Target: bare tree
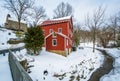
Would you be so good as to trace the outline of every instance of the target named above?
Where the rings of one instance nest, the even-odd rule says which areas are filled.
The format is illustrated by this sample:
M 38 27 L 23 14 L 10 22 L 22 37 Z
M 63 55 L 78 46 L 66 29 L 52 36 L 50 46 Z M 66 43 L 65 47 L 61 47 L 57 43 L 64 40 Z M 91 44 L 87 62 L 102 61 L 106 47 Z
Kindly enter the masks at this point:
M 18 24 L 20 24 L 18 26 L 20 27 L 18 27 L 20 31 L 21 24 L 20 23 L 23 18 L 25 18 L 26 12 L 29 8 L 31 8 L 34 2 L 31 0 L 4 0 L 4 3 L 5 1 L 4 7 L 10 11 L 15 15 L 18 20 Z
M 45 9 L 41 6 L 37 7 L 33 7 L 32 17 L 34 20 L 34 25 L 37 25 L 41 19 L 42 19 L 46 18 Z
M 100 6 L 99 8 L 95 10 L 92 17 L 91 16 L 91 19 L 89 15 L 87 15 L 85 23 L 86 26 L 89 27 L 90 31 L 91 29 L 93 40 L 93 53 L 95 50 L 95 46 L 96 38 L 97 30 L 98 30 L 101 25 L 102 27 L 102 25 L 104 21 L 104 19 L 105 9 L 104 9 Z
M 100 46 L 101 45 L 105 48 L 106 48 L 110 40 L 112 40 L 113 32 L 112 34 L 113 29 L 112 28 L 108 26 L 106 26 L 102 27 L 99 31 L 98 36 Z
M 114 45 L 115 47 L 116 39 L 116 35 L 119 31 L 119 24 L 118 26 L 119 20 L 119 18 L 116 13 L 115 15 L 110 17 L 110 24 L 109 24 L 111 27 L 113 31 L 113 35 Z
M 54 18 L 58 18 L 67 16 L 72 15 L 73 15 L 73 7 L 68 3 L 61 2 L 54 11 Z
M 84 26 L 81 25 L 83 24 L 77 23 L 75 24 L 74 25 L 74 31 L 73 42 L 75 46 L 77 46 L 81 43 L 79 42 L 85 42 L 83 43 L 90 41 L 91 41 L 90 32 L 91 31 L 87 30 Z
M 90 42 L 91 40 L 91 34 L 89 30 L 85 29 L 81 29 L 80 33 L 81 31 L 80 35 L 81 39 L 80 37 L 81 42 L 85 42 L 83 43 L 87 42 Z
M 120 34 L 120 10 L 118 13 L 118 28 Z

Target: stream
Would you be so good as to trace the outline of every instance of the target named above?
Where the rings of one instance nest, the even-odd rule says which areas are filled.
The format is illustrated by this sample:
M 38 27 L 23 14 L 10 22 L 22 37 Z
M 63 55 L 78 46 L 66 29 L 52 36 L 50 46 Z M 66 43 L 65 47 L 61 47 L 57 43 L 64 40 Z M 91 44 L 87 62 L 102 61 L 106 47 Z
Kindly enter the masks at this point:
M 102 66 L 99 68 L 94 72 L 93 73 L 88 81 L 100 81 L 100 78 L 106 74 L 108 74 L 113 68 L 113 64 L 114 58 L 108 55 L 106 51 L 105 50 L 97 49 L 99 51 L 105 56 L 105 60 Z

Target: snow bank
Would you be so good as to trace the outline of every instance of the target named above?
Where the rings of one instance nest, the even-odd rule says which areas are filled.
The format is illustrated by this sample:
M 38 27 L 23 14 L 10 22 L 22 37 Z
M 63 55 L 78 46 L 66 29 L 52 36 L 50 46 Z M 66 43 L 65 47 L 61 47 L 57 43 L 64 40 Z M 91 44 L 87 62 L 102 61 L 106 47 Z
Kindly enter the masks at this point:
M 96 51 L 97 52 L 93 53 L 91 48 L 85 48 L 83 49 L 77 49 L 77 51 L 76 52 L 72 52 L 68 57 L 63 57 L 63 56 L 52 53 L 45 51 L 45 49 L 42 50 L 40 55 L 38 56 L 29 56 L 29 57 L 34 59 L 36 61 L 28 63 L 31 65 L 34 65 L 34 67 L 31 67 L 30 70 L 32 71 L 29 75 L 32 77 L 33 81 L 37 81 L 35 80 L 41 81 L 45 80 L 46 81 L 60 81 L 60 80 L 64 81 L 68 81 L 72 78 L 70 77 L 74 77 L 75 80 L 79 74 L 80 77 L 78 78 L 82 79 L 79 81 L 85 81 L 89 79 L 91 74 L 98 68 L 101 66 L 104 60 L 104 56 L 102 56 L 100 52 Z M 44 75 L 44 71 L 48 71 L 48 75 Z
M 114 68 L 113 68 L 109 74 L 107 74 L 100 79 L 100 81 L 120 81 L 120 77 L 119 79 L 120 75 L 120 50 L 119 50 L 116 48 L 112 48 L 110 49 L 105 49 L 108 53 L 109 54 L 115 59 L 113 65 Z
M 51 19 L 56 21 L 57 20 L 62 20 L 69 19 L 73 16 L 70 16 L 72 15 L 64 17 L 53 19 Z
M 12 78 L 9 65 L 8 60 L 8 54 L 5 55 L 7 56 L 0 55 L 0 81 L 12 81 Z
M 0 30 L 0 38 L 1 36 L 0 41 L 0 50 L 4 49 L 8 49 L 11 45 L 6 42 L 11 38 L 16 38 L 16 36 L 14 32 L 10 30 L 5 29 L 1 29 L 3 30 Z
M 16 38 L 16 36 L 14 32 L 15 31 L 4 29 L 5 28 L 1 28 L 0 31 L 0 50 L 4 49 L 8 49 L 12 47 L 12 48 L 16 48 L 24 46 L 24 44 L 23 43 L 19 44 L 13 45 L 8 44 L 7 41 L 11 38 Z M 0 58 L 0 81 L 12 81 L 12 78 L 9 65 L 8 60 L 8 54 L 4 54 L 7 56 L 3 56 L 1 53 Z M 25 51 L 21 51 L 23 54 L 24 52 L 27 53 Z
M 7 41 L 11 38 L 17 38 L 14 32 L 14 31 L 1 28 L 3 29 L 1 30 L 0 31 L 0 38 L 1 36 L 0 41 L 0 50 L 4 49 L 15 48 L 21 47 L 25 45 L 23 43 L 17 44 L 8 44 Z

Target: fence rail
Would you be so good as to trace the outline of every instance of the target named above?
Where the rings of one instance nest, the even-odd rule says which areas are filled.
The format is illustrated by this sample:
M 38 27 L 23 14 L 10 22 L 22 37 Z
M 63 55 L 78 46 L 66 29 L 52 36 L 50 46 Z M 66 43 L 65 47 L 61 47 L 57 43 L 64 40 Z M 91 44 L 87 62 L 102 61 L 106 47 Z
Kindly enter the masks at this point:
M 4 49 L 0 50 L 0 54 L 6 55 L 5 54 L 5 53 L 9 53 L 9 49 L 13 52 L 19 51 L 23 49 L 24 49 L 24 45 L 23 47 L 14 48 Z
M 13 80 L 14 81 L 33 81 L 31 78 L 21 65 L 16 58 L 9 49 L 9 57 L 8 58 L 10 67 Z

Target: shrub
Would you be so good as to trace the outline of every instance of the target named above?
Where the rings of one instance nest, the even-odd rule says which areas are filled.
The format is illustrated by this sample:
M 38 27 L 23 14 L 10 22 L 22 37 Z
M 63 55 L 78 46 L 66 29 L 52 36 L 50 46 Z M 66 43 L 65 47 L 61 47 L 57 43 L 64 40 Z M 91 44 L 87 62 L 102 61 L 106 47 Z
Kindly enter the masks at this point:
M 44 42 L 44 37 L 42 29 L 39 27 L 30 27 L 29 29 L 28 27 L 28 31 L 25 35 L 24 41 L 25 45 L 25 47 L 28 51 L 34 53 L 32 54 L 38 55 L 40 50 L 42 49 L 42 46 Z
M 16 32 L 16 37 L 22 37 L 23 36 L 23 32 L 19 31 Z

